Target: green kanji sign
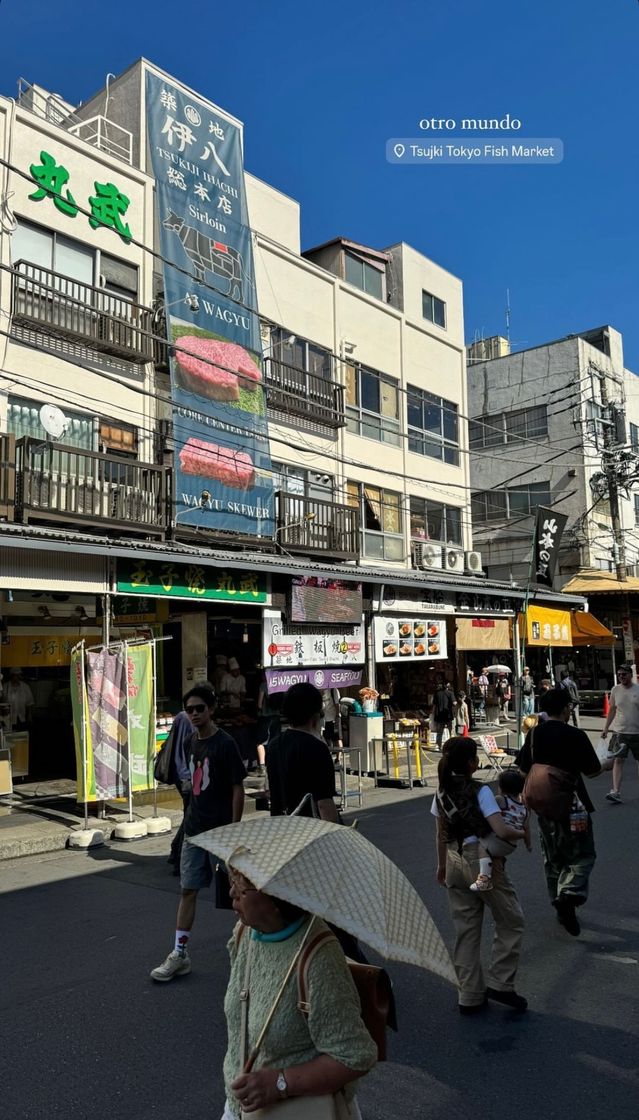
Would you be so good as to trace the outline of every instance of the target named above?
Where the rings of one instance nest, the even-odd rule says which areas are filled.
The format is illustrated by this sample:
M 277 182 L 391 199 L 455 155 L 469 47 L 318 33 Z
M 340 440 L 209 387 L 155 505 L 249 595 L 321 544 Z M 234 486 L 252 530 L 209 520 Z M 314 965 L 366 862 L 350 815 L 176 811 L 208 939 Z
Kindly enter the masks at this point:
M 30 173 L 39 188 L 28 197 L 36 202 L 47 198 L 51 199 L 56 207 L 67 216 L 75 218 L 79 212 L 79 206 L 67 186 L 70 176 L 69 170 L 57 162 L 54 156 L 43 150 L 40 154 L 40 164 L 30 164 Z M 101 183 L 94 181 L 95 195 L 88 197 L 88 206 L 90 210 L 89 223 L 93 229 L 101 227 L 110 228 L 120 236 L 126 243 L 130 242 L 132 236 L 129 226 L 123 220 L 130 204 L 129 198 L 113 183 Z
M 195 563 L 187 565 L 176 564 L 170 561 L 162 562 L 135 559 L 119 562 L 117 573 L 117 591 L 122 594 L 179 598 L 183 599 L 262 604 L 267 602 L 266 577 L 262 574 L 211 568 Z
M 46 198 L 51 198 L 58 209 L 69 217 L 77 217 L 78 207 L 70 191 L 64 189 L 69 179 L 69 172 L 64 166 L 58 165 L 54 157 L 44 150 L 40 154 L 41 165 L 33 164 L 30 167 L 31 176 L 38 185 L 38 189 L 28 197 L 35 201 L 40 201 Z

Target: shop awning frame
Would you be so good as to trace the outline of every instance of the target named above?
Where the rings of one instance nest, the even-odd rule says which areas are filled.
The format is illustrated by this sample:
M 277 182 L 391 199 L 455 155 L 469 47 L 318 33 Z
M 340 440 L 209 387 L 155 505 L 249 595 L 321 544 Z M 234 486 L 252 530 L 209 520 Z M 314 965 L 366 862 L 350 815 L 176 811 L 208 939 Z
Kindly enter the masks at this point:
M 464 579 L 414 571 L 376 568 L 363 565 L 322 563 L 312 559 L 298 559 L 264 550 L 233 551 L 229 549 L 205 550 L 193 545 L 174 542 L 163 546 L 157 542 L 122 538 L 106 538 L 91 534 L 74 533 L 40 527 L 3 524 L 0 528 L 0 547 L 53 550 L 61 554 L 77 552 L 111 558 L 129 558 L 142 555 L 150 560 L 184 562 L 195 561 L 202 566 L 214 568 L 245 567 L 271 574 L 296 575 L 314 575 L 324 578 L 339 578 L 345 581 L 419 589 L 430 588 L 463 593 L 474 592 L 513 600 L 513 605 L 524 603 L 526 588 L 506 583 L 469 576 Z M 546 603 L 560 604 L 566 609 L 580 609 L 585 605 L 583 596 L 543 590 L 535 596 Z
M 572 611 L 571 616 L 572 646 L 590 646 L 610 648 L 616 644 L 616 637 L 612 631 L 602 624 L 599 620 L 589 613 L 581 611 Z

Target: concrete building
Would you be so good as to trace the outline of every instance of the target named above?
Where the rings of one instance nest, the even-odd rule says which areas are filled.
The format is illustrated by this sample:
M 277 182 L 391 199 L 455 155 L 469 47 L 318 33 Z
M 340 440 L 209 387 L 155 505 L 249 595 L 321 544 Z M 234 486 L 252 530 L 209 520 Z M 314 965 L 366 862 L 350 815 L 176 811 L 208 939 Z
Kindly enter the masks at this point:
M 226 476 L 244 468 L 247 488 L 232 507 L 258 523 L 247 533 L 226 530 L 213 490 L 200 480 L 192 507 L 177 483 L 186 437 L 174 427 L 176 394 L 169 375 L 179 335 L 169 334 L 177 303 L 187 331 L 216 345 L 222 336 L 188 325 L 204 303 L 221 308 L 219 275 L 228 277 L 226 322 L 256 313 L 241 276 L 223 272 L 238 253 L 217 238 L 233 205 L 220 194 L 215 212 L 205 210 L 212 174 L 203 170 L 192 223 L 177 215 L 170 259 L 162 259 L 162 232 L 176 217 L 158 202 L 167 183 L 152 172 L 147 94 L 149 76 L 161 85 L 168 182 L 180 188 L 208 157 L 229 174 L 211 138 L 242 124 L 198 94 L 142 59 L 78 107 L 37 86 L 21 83 L 17 100 L 0 97 L 0 307 L 2 311 L 0 381 L 0 532 L 3 639 L 0 665 L 21 667 L 30 676 L 41 726 L 30 744 L 40 756 L 31 771 L 69 771 L 68 661 L 73 641 L 111 639 L 152 632 L 172 639 L 161 649 L 160 694 L 174 707 L 187 684 L 214 674 L 215 658 L 232 655 L 241 661 L 255 698 L 257 665 L 312 673 L 318 681 L 326 669 L 375 681 L 377 660 L 388 670 L 379 682 L 387 691 L 409 666 L 415 669 L 412 693 L 426 703 L 437 672 L 455 675 L 455 614 L 513 617 L 522 594 L 510 584 L 488 585 L 473 547 L 470 524 L 467 401 L 461 281 L 404 243 L 375 249 L 340 238 L 302 252 L 299 203 L 247 173 L 244 177 L 262 351 L 252 365 L 251 400 L 271 457 L 247 470 L 247 455 L 195 440 L 190 449 L 212 451 Z M 356 589 L 347 612 L 296 621 L 290 598 L 294 579 Z M 258 475 L 271 496 L 267 510 L 245 497 Z M 53 710 L 57 713 L 58 765 L 45 760 Z M 167 265 L 180 273 L 180 300 L 166 297 Z M 199 399 L 196 421 L 229 433 Z M 190 149 L 206 116 L 210 122 L 203 156 Z M 215 375 L 238 397 L 238 377 L 222 366 Z M 186 99 L 188 122 L 173 106 Z
M 567 515 L 555 585 L 587 594 L 588 582 L 582 579 L 585 572 L 613 573 L 616 557 L 608 497 L 602 474 L 606 404 L 615 403 L 618 421 L 609 439 L 627 465 L 628 488 L 620 490 L 620 511 L 626 559 L 630 575 L 635 576 L 639 559 L 639 494 L 633 490 L 639 446 L 639 399 L 636 376 L 624 367 L 622 335 L 609 325 L 514 353 L 503 353 L 505 340 L 483 340 L 468 347 L 468 364 L 473 538 L 489 578 L 527 582 L 534 520 L 538 505 L 550 506 Z M 592 600 L 591 609 L 616 629 L 619 637 L 618 655 L 623 655 L 621 640 L 623 606 L 607 601 Z M 612 662 L 606 662 L 607 674 L 612 674 Z

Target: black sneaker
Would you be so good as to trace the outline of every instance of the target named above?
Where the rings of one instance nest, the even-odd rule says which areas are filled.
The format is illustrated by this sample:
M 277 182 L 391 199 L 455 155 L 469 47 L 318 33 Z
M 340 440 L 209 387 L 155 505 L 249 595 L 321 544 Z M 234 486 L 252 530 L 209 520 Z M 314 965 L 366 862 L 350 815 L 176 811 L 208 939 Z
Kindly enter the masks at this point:
M 562 896 L 553 903 L 556 909 L 558 921 L 566 931 L 573 936 L 579 936 L 581 929 L 580 924 L 575 913 L 575 902 L 566 896 Z
M 523 1012 L 527 1010 L 528 1004 L 527 1000 L 513 990 L 505 991 L 487 988 L 487 998 L 500 1003 L 516 1011 Z
M 487 1005 L 487 1001 L 485 998 L 482 1003 L 470 1005 L 464 1005 L 458 1004 L 458 1009 L 460 1014 L 467 1016 L 480 1014 L 486 1010 Z

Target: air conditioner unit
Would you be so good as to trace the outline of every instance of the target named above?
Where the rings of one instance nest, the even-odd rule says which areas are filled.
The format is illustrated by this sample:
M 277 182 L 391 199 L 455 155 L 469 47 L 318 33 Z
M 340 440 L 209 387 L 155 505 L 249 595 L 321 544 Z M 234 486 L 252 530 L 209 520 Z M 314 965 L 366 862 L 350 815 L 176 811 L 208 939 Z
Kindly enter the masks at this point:
M 444 569 L 448 571 L 462 573 L 464 568 L 464 552 L 459 549 L 445 547 L 443 551 Z
M 443 569 L 443 551 L 441 545 L 434 544 L 429 542 L 413 542 L 413 554 L 415 567 L 425 570 Z
M 465 554 L 465 563 L 466 571 L 470 574 L 481 574 L 483 570 L 482 565 L 482 557 L 480 552 L 476 551 L 467 551 Z

